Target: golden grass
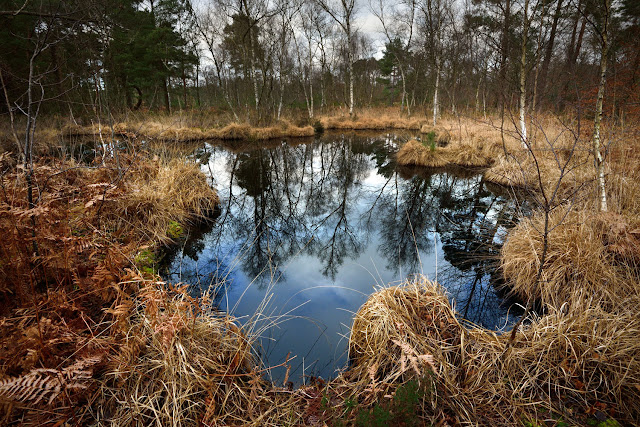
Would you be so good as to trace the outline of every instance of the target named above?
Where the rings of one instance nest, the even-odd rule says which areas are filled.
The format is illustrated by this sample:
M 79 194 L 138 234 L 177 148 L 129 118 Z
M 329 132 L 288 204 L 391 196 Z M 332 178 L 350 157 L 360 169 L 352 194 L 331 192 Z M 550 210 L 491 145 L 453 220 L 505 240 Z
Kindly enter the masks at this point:
M 314 130 L 312 126 L 298 127 L 286 121 L 280 121 L 276 126 L 266 127 L 254 127 L 247 124 L 231 123 L 219 128 L 208 128 L 178 127 L 153 121 L 146 121 L 139 123 L 120 123 L 116 125 L 116 129 L 123 134 L 156 139 L 167 142 L 185 142 L 207 140 L 238 140 L 242 139 L 257 140 L 265 140 L 281 138 L 293 138 L 310 137 L 314 135 Z
M 110 139 L 114 134 L 118 137 L 150 139 L 166 142 L 188 142 L 208 140 L 237 140 L 244 139 L 261 141 L 282 138 L 304 138 L 314 136 L 315 132 L 312 126 L 297 126 L 285 120 L 280 120 L 275 126 L 257 127 L 244 123 L 227 122 L 223 125 L 213 127 L 209 126 L 202 127 L 188 126 L 194 121 L 171 117 L 150 117 L 139 121 L 133 120 L 113 123 L 113 129 L 108 123 L 94 124 L 82 126 L 71 123 L 65 123 L 60 126 L 55 123 L 44 124 L 36 133 L 38 144 L 44 148 L 39 150 L 44 152 L 45 148 L 54 145 L 67 138 L 88 137 Z M 14 137 L 8 132 L 1 132 L 0 137 L 1 146 L 9 148 L 15 145 Z
M 508 159 L 501 155 L 492 167 L 485 171 L 483 176 L 485 181 L 503 186 L 524 188 L 528 185 L 537 185 L 536 177 L 533 173 L 532 168 L 532 164 L 529 162 L 526 163 L 526 158 L 521 161 L 511 158 Z
M 436 128 L 429 124 L 424 124 L 420 130 L 424 139 L 430 138 L 424 135 L 435 134 L 434 147 L 424 144 L 420 146 L 413 143 L 400 148 L 398 155 L 398 164 L 403 165 L 409 165 L 431 167 L 457 166 L 471 168 L 487 168 L 505 161 L 504 148 L 499 128 L 488 122 L 481 122 L 468 118 L 460 118 L 456 120 L 449 118 L 445 118 L 440 120 Z M 505 185 L 512 181 L 518 186 L 517 176 L 511 173 L 507 176 L 506 172 L 513 172 L 512 170 L 506 171 L 499 168 L 487 174 L 491 181 Z M 505 140 L 508 152 L 517 153 L 522 151 L 517 140 L 507 134 Z
M 397 129 L 420 130 L 425 120 L 418 118 L 408 118 L 400 117 L 396 114 L 389 114 L 385 112 L 371 111 L 363 111 L 358 114 L 356 118 L 351 118 L 345 115 L 331 115 L 322 117 L 319 119 L 325 129 L 334 130 L 376 130 Z
M 256 365 L 249 339 L 228 315 L 213 311 L 207 303 L 194 304 L 184 289 L 169 290 L 163 282 L 143 281 L 142 287 L 136 296 L 119 302 L 117 312 L 121 320 L 126 319 L 123 339 L 116 354 L 111 358 L 102 389 L 105 408 L 109 413 L 110 423 L 114 425 L 170 425 L 174 426 L 197 425 L 206 419 L 216 417 L 218 421 L 236 417 L 252 405 L 249 394 L 243 394 L 240 389 L 252 387 L 248 382 L 257 378 L 252 372 Z
M 492 165 L 499 154 L 501 150 L 496 146 L 484 141 L 477 142 L 475 143 L 466 141 L 462 142 L 454 143 L 444 148 L 449 150 L 450 163 L 460 166 L 477 167 L 488 167 Z
M 577 299 L 592 300 L 593 304 L 600 304 L 604 307 L 613 307 L 628 296 L 640 295 L 640 217 L 610 213 L 597 213 L 593 210 L 574 208 L 569 212 L 561 206 L 551 214 L 547 253 L 539 285 L 535 279 L 540 266 L 543 243 L 544 217 L 541 212 L 522 220 L 510 233 L 502 249 L 501 268 L 511 291 L 525 300 L 531 297 L 544 304 L 559 307 L 564 303 Z
M 404 166 L 421 166 L 430 168 L 451 166 L 472 167 L 490 167 L 498 156 L 498 150 L 495 145 L 480 143 L 461 142 L 455 141 L 443 147 L 436 146 L 432 147 L 428 146 L 416 140 L 410 140 L 400 148 L 397 154 L 397 160 L 399 165 Z
M 515 341 L 507 353 L 508 334 L 498 336 L 491 332 L 460 324 L 440 286 L 419 277 L 415 282 L 380 290 L 371 296 L 356 315 L 350 341 L 350 355 L 354 362 L 347 374 L 361 397 L 375 390 L 379 396 L 390 393 L 398 385 L 414 378 L 428 385 L 420 416 L 425 422 L 436 423 L 444 413 L 453 413 L 461 424 L 478 424 L 517 425 L 524 420 L 538 420 L 547 409 L 571 418 L 563 406 L 569 401 L 582 410 L 600 402 L 615 405 L 618 417 L 637 420 L 640 415 L 640 390 L 636 386 L 640 380 L 640 319 L 637 308 L 640 300 L 637 296 L 627 299 L 625 306 L 609 311 L 599 306 L 576 302 L 574 306 L 550 310 L 549 314 L 534 321 L 517 334 Z
M 438 148 L 432 150 L 430 147 L 426 147 L 420 142 L 414 139 L 410 140 L 401 147 L 397 154 L 397 161 L 400 166 L 420 166 L 432 168 L 438 168 L 447 166 L 449 162 L 445 152 Z
M 121 196 L 116 198 L 105 212 L 105 216 L 114 223 L 115 228 L 124 233 L 131 233 L 144 236 L 146 240 L 166 243 L 172 238 L 167 234 L 173 221 L 183 225 L 189 222 L 199 221 L 209 215 L 219 202 L 217 194 L 210 186 L 197 165 L 178 160 L 173 160 L 166 164 L 156 162 L 150 167 L 134 176 L 133 180 L 128 180 Z

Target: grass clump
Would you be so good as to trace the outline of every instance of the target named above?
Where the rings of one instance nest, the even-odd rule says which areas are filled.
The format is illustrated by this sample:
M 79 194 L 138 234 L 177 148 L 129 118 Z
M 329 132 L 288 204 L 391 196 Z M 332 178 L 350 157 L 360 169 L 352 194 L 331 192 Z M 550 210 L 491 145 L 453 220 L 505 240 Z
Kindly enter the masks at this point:
M 429 392 L 422 397 L 414 414 L 426 423 L 433 423 L 453 417 L 460 423 L 482 424 L 519 425 L 522 419 L 541 420 L 546 418 L 545 410 L 559 414 L 571 414 L 571 424 L 583 424 L 592 418 L 588 415 L 595 404 L 606 408 L 613 419 L 637 421 L 640 416 L 640 391 L 635 386 L 640 380 L 640 317 L 637 310 L 639 299 L 636 295 L 610 310 L 586 300 L 574 300 L 570 306 L 559 307 L 551 306 L 546 315 L 535 319 L 518 331 L 514 342 L 509 344 L 509 334 L 502 335 L 460 323 L 439 285 L 419 278 L 413 282 L 379 291 L 372 295 L 356 315 L 350 341 L 350 354 L 353 364 L 349 371 L 353 389 L 369 399 L 390 394 L 399 385 L 414 380 Z
M 213 311 L 207 301 L 194 302 L 183 288 L 169 287 L 162 282 L 144 281 L 136 297 L 125 299 L 119 302 L 123 339 L 117 352 L 110 360 L 106 381 L 100 391 L 105 397 L 105 411 L 109 412 L 110 422 L 115 425 L 171 425 L 175 426 L 198 425 L 206 419 L 231 420 L 249 405 L 250 395 L 242 395 L 240 387 L 250 387 L 249 381 L 258 379 L 252 372 L 256 364 L 249 339 L 229 316 Z
M 399 165 L 406 166 L 421 166 L 435 168 L 445 167 L 449 163 L 445 153 L 441 150 L 429 149 L 422 143 L 414 139 L 410 140 L 401 147 L 397 154 L 397 160 Z
M 197 165 L 178 160 L 173 160 L 166 164 L 158 162 L 152 163 L 124 183 L 123 192 L 105 212 L 108 219 L 114 223 L 115 228 L 124 232 L 137 234 L 149 240 L 167 243 L 176 238 L 181 223 L 191 223 L 203 220 L 208 212 L 212 211 L 219 200 L 216 193 L 209 185 Z
M 385 111 L 375 110 L 370 111 L 364 110 L 359 112 L 357 117 L 351 117 L 344 115 L 329 115 L 319 118 L 325 129 L 336 130 L 380 130 L 393 129 L 420 130 L 424 121 L 423 119 L 398 117 L 397 113 L 390 113 Z
M 637 217 L 612 213 L 598 213 L 583 209 L 575 210 L 557 209 L 550 217 L 551 231 L 548 238 L 547 256 L 543 266 L 540 284 L 535 287 L 535 279 L 541 262 L 538 254 L 542 253 L 543 237 L 540 231 L 543 227 L 544 217 L 541 213 L 522 220 L 510 233 L 502 249 L 501 268 L 512 292 L 525 300 L 531 297 L 545 305 L 560 307 L 563 303 L 578 299 L 588 299 L 605 307 L 615 306 L 625 298 L 640 294 L 640 235 L 637 231 L 640 226 L 640 221 Z

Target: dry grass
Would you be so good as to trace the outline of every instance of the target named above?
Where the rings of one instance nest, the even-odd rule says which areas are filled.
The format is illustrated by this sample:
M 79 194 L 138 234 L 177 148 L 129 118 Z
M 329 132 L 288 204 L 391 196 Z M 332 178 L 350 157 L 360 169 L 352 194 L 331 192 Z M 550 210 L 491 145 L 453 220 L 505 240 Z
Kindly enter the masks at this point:
M 512 187 L 525 188 L 533 185 L 537 186 L 537 175 L 534 171 L 534 165 L 525 157 L 520 161 L 513 158 L 508 159 L 501 155 L 493 166 L 484 172 L 484 179 L 488 182 L 508 187 Z
M 475 143 L 471 142 L 462 142 L 454 143 L 444 148 L 449 150 L 450 163 L 460 166 L 477 167 L 488 167 L 492 165 L 502 149 L 495 144 L 491 144 L 485 141 L 480 141 Z
M 397 156 L 398 164 L 402 166 L 421 166 L 431 168 L 437 168 L 451 166 L 472 167 L 470 168 L 488 167 L 492 165 L 498 155 L 498 150 L 495 145 L 479 143 L 461 142 L 455 141 L 444 147 L 430 147 L 416 140 L 410 140 L 399 149 Z
M 256 367 L 249 339 L 228 315 L 214 312 L 206 302 L 194 303 L 184 289 L 170 289 L 162 282 L 142 281 L 142 287 L 135 298 L 126 298 L 118 303 L 115 312 L 124 328 L 124 335 L 117 352 L 110 361 L 106 375 L 107 380 L 102 388 L 104 411 L 108 413 L 111 425 L 170 425 L 174 426 L 197 425 L 208 419 L 216 418 L 218 422 L 235 418 L 251 405 L 249 394 L 244 394 L 239 390 L 251 388 L 250 380 L 257 381 L 257 376 L 251 371 Z
M 347 115 L 329 115 L 319 118 L 325 129 L 334 130 L 382 130 L 395 129 L 420 130 L 425 120 L 418 118 L 411 118 L 399 117 L 397 113 L 391 113 L 384 111 L 374 110 L 370 111 L 366 111 L 359 112 L 356 118 L 351 118 Z
M 599 214 L 592 210 L 574 209 L 567 213 L 566 208 L 559 208 L 550 215 L 550 229 L 546 259 L 539 285 L 535 280 L 540 265 L 543 242 L 544 216 L 540 213 L 524 219 L 511 231 L 502 249 L 501 267 L 511 291 L 525 300 L 531 297 L 545 305 L 560 307 L 563 303 L 576 300 L 589 300 L 606 308 L 618 305 L 620 301 L 628 297 L 640 295 L 640 217 L 610 213 Z
M 126 234 L 131 233 L 144 236 L 145 240 L 166 243 L 171 239 L 167 234 L 172 222 L 183 224 L 204 219 L 211 213 L 219 202 L 217 194 L 210 186 L 197 165 L 178 160 L 173 160 L 166 164 L 156 162 L 127 181 L 120 197 L 115 198 L 110 209 L 105 209 L 105 216 L 114 223 L 115 228 Z
M 499 129 L 495 128 L 491 123 L 480 122 L 467 118 L 461 118 L 457 120 L 449 119 L 441 119 L 436 128 L 426 123 L 421 128 L 421 132 L 425 141 L 432 137 L 434 148 L 428 143 L 420 145 L 413 143 L 403 146 L 398 154 L 398 164 L 431 167 L 457 166 L 471 168 L 488 168 L 496 162 L 504 161 L 504 149 Z M 517 140 L 507 134 L 505 143 L 511 152 L 521 152 Z M 497 169 L 493 175 L 502 175 L 504 171 Z M 497 180 L 503 185 L 507 180 Z
M 39 126 L 36 136 L 39 146 L 35 148 L 40 152 L 46 152 L 45 148 L 53 146 L 68 138 L 89 138 L 110 140 L 113 135 L 133 139 L 151 139 L 166 142 L 188 142 L 208 140 L 239 140 L 244 139 L 261 141 L 282 138 L 304 138 L 314 136 L 315 132 L 312 126 L 297 126 L 285 120 L 279 121 L 276 125 L 268 127 L 257 127 L 244 123 L 227 122 L 223 125 L 203 127 L 188 126 L 192 121 L 171 117 L 143 117 L 140 121 L 132 120 L 113 123 L 113 128 L 107 123 L 82 126 L 71 123 L 46 123 Z M 0 133 L 0 143 L 8 151 L 12 149 L 16 152 L 14 137 L 8 132 Z
M 432 168 L 439 168 L 447 166 L 449 163 L 446 153 L 443 149 L 437 148 L 433 149 L 414 139 L 410 140 L 401 147 L 397 154 L 397 161 L 400 166 L 420 166 Z
M 489 425 L 517 425 L 524 420 L 539 420 L 550 417 L 549 409 L 558 416 L 562 415 L 570 422 L 580 422 L 580 412 L 600 402 L 605 408 L 615 408 L 616 416 L 638 421 L 640 414 L 640 391 L 636 386 L 640 380 L 640 318 L 637 314 L 637 296 L 625 301 L 630 304 L 612 311 L 604 310 L 598 305 L 577 305 L 552 310 L 545 316 L 536 320 L 517 334 L 513 346 L 506 352 L 508 335 L 497 336 L 491 332 L 461 325 L 443 292 L 437 285 L 420 278 L 415 282 L 382 290 L 372 295 L 355 317 L 349 350 L 354 362 L 348 373 L 353 388 L 365 395 L 377 391 L 379 397 L 389 393 L 400 383 L 416 378 L 429 385 L 419 415 L 426 421 L 434 424 L 449 414 L 455 414 L 456 421 L 462 424 Z M 567 406 L 576 413 L 567 412 Z
M 417 422 L 425 424 L 512 425 L 566 422 L 580 426 L 603 417 L 640 425 L 640 209 L 637 165 L 620 153 L 607 178 L 612 214 L 591 214 L 595 198 L 587 156 L 579 153 L 571 161 L 551 223 L 548 252 L 540 285 L 535 285 L 541 251 L 542 216 L 536 213 L 511 230 L 502 254 L 502 269 L 514 291 L 523 298 L 535 297 L 545 307 L 545 315 L 528 319 L 509 345 L 509 337 L 461 323 L 441 287 L 422 278 L 374 293 L 355 316 L 349 345 L 352 364 L 340 377 L 327 383 L 319 382 L 293 390 L 263 381 L 264 369 L 252 349 L 255 337 L 247 336 L 228 315 L 213 312 L 206 302 L 192 299 L 185 290 L 126 269 L 141 247 L 168 241 L 167 228 L 174 222 L 184 224 L 202 217 L 218 200 L 196 165 L 175 161 L 166 163 L 122 155 L 120 172 L 110 159 L 105 167 L 90 169 L 71 164 L 39 164 L 35 178 L 43 192 L 35 210 L 25 205 L 24 183 L 20 172 L 5 174 L 0 220 L 3 235 L 16 237 L 2 247 L 0 297 L 29 302 L 0 322 L 2 340 L 19 344 L 2 347 L 1 375 L 22 375 L 35 367 L 58 368 L 93 353 L 106 354 L 106 361 L 79 397 L 73 393 L 45 408 L 2 406 L 8 415 L 0 422 L 18 418 L 26 425 L 39 425 L 45 421 L 74 424 L 109 422 L 115 425 L 300 425 L 363 424 L 357 416 L 389 408 L 389 423 Z M 519 148 L 517 140 L 506 141 L 511 158 L 500 157 L 504 150 L 495 128 L 470 121 L 442 120 L 443 129 L 452 137 L 448 145 L 434 150 L 413 139 L 397 155 L 409 164 L 486 166 L 498 159 L 484 177 L 511 186 L 525 185 L 539 178 L 531 158 Z M 185 119 L 173 126 L 151 122 L 117 127 L 122 134 L 144 134 L 162 141 L 182 141 L 216 131 L 230 139 L 266 138 L 293 129 L 286 122 L 258 131 L 244 125 L 220 123 L 209 129 Z M 572 145 L 562 130 L 553 130 L 555 152 L 540 144 L 534 147 L 545 191 L 558 184 L 558 161 Z M 405 420 L 391 404 L 412 379 L 419 383 L 421 394 Z M 416 126 L 383 118 L 356 126 Z M 39 257 L 33 257 L 30 218 L 35 216 Z M 45 283 L 47 292 L 37 293 L 28 283 Z M 82 135 L 86 128 L 66 128 L 67 134 Z M 566 216 L 565 195 L 571 195 L 572 209 Z M 47 277 L 38 276 L 41 266 Z M 358 401 L 355 409 L 346 405 Z
M 151 138 L 167 142 L 181 142 L 198 141 L 211 139 L 216 140 L 238 140 L 242 139 L 259 140 L 268 140 L 288 137 L 293 138 L 310 137 L 314 135 L 314 130 L 312 126 L 298 127 L 286 121 L 282 120 L 276 126 L 266 127 L 256 127 L 242 123 L 230 123 L 218 128 L 176 127 L 170 123 L 166 124 L 154 121 L 148 121 L 137 123 L 119 123 L 115 127 L 121 134 L 134 135 L 141 137 Z

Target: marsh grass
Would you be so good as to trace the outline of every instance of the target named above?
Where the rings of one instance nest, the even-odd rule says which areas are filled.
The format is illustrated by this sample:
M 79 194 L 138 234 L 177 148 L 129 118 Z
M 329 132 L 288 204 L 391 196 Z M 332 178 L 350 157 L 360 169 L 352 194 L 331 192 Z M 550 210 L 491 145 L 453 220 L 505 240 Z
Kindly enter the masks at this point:
M 572 305 L 550 309 L 543 317 L 530 319 L 529 324 L 520 331 L 510 354 L 505 356 L 509 335 L 500 335 L 460 322 L 440 286 L 421 278 L 400 286 L 383 289 L 372 295 L 356 315 L 350 341 L 352 364 L 347 374 L 353 389 L 372 399 L 392 393 L 398 383 L 403 384 L 413 378 L 426 383 L 430 392 L 422 403 L 421 419 L 433 423 L 454 414 L 459 423 L 516 425 L 524 418 L 535 420 L 545 411 L 566 415 L 565 407 L 588 407 L 598 402 L 606 402 L 605 407 L 616 407 L 616 417 L 634 419 L 640 415 L 638 400 L 640 392 L 635 386 L 639 378 L 640 339 L 636 336 L 640 327 L 640 319 L 637 315 L 637 295 L 610 311 L 584 300 L 575 301 Z
M 206 298 L 195 302 L 183 288 L 171 287 L 162 282 L 148 281 L 138 277 L 140 289 L 135 297 L 119 301 L 114 310 L 121 324 L 126 325 L 122 328 L 123 338 L 116 353 L 111 359 L 101 391 L 110 422 L 116 425 L 196 425 L 204 418 L 217 416 L 221 419 L 231 419 L 253 404 L 249 395 L 238 392 L 243 388 L 251 388 L 250 381 L 261 381 L 255 372 L 257 363 L 252 350 L 252 342 L 231 317 L 212 309 Z
M 541 231 L 543 219 L 539 213 L 522 220 L 511 232 L 502 250 L 501 267 L 511 291 L 524 299 L 531 297 L 545 305 L 561 306 L 565 302 L 587 299 L 606 308 L 611 308 L 627 297 L 640 295 L 640 236 L 638 232 L 640 221 L 638 217 L 611 213 L 597 213 L 590 210 L 576 209 L 569 212 L 565 209 L 559 209 L 550 216 L 551 230 L 548 241 L 547 257 L 543 266 L 541 283 L 537 286 L 532 286 L 540 264 L 538 254 L 542 252 Z
M 443 152 L 439 149 L 431 149 L 415 139 L 411 139 L 401 147 L 397 154 L 397 161 L 400 166 L 421 166 L 431 168 L 441 168 L 447 166 L 449 162 L 447 157 L 447 153 Z
M 0 160 L 9 172 L 3 175 L 0 220 L 3 236 L 14 236 L 2 245 L 0 294 L 3 299 L 2 339 L 15 345 L 2 347 L 1 375 L 18 377 L 41 367 L 53 369 L 96 353 L 106 360 L 95 373 L 88 388 L 65 395 L 43 409 L 15 402 L 3 402 L 6 424 L 18 420 L 25 425 L 57 424 L 168 425 L 296 425 L 349 424 L 382 419 L 403 423 L 401 413 L 422 424 L 509 425 L 555 423 L 640 423 L 640 277 L 639 192 L 637 165 L 626 151 L 613 146 L 608 189 L 612 207 L 610 214 L 593 214 L 594 199 L 586 153 L 578 152 L 563 180 L 570 203 L 560 203 L 550 215 L 549 252 L 542 269 L 542 280 L 536 280 L 541 250 L 541 214 L 535 213 L 512 230 L 502 250 L 502 270 L 514 292 L 543 304 L 542 315 L 532 314 L 515 333 L 515 340 L 461 321 L 441 287 L 421 277 L 398 286 L 384 287 L 374 293 L 356 314 L 349 343 L 351 365 L 332 381 L 315 380 L 296 389 L 264 380 L 268 370 L 256 355 L 256 340 L 266 326 L 283 320 L 268 311 L 268 298 L 261 310 L 270 320 L 258 323 L 260 312 L 242 327 L 230 315 L 214 311 L 207 299 L 193 299 L 184 287 L 168 285 L 149 273 L 136 271 L 132 263 L 139 251 L 167 241 L 174 225 L 196 221 L 218 200 L 196 165 L 177 161 L 169 162 L 122 154 L 120 168 L 109 158 L 99 168 L 56 161 L 37 163 L 36 174 L 39 191 L 37 208 L 27 207 L 23 177 L 4 155 Z M 420 159 L 422 147 L 451 163 L 487 164 L 490 156 L 495 160 L 491 172 L 509 187 L 533 180 L 532 167 L 517 149 L 517 138 L 506 141 L 512 157 L 498 157 L 504 147 L 494 128 L 468 122 L 442 120 L 452 138 L 448 145 L 431 150 L 416 140 L 406 144 L 408 157 Z M 553 167 L 563 150 L 551 153 L 538 145 L 541 174 L 537 174 L 543 189 L 557 181 Z M 245 137 L 245 127 L 232 125 L 225 133 Z M 192 129 L 198 124 L 184 118 L 176 129 Z M 148 125 L 161 136 L 168 126 Z M 411 389 L 410 406 L 398 404 Z M 454 153 L 472 143 L 456 162 Z M 167 141 L 179 141 L 179 134 L 167 133 Z M 39 253 L 33 254 L 33 229 Z M 121 128 L 123 135 L 141 128 Z M 66 129 L 81 134 L 87 129 Z

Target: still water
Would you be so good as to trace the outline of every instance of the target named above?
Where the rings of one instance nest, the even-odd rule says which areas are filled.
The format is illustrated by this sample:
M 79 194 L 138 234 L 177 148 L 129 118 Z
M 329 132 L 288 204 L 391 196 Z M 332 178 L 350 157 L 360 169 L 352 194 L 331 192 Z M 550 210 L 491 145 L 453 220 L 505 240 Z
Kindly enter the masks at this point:
M 377 288 L 395 284 L 419 272 L 443 285 L 461 316 L 474 323 L 499 331 L 513 321 L 517 314 L 494 288 L 495 267 L 500 241 L 517 216 L 517 206 L 512 199 L 490 191 L 480 174 L 467 171 L 418 173 L 396 168 L 394 154 L 407 135 L 384 135 L 328 134 L 311 142 L 295 145 L 283 142 L 270 147 L 245 151 L 233 151 L 207 143 L 194 153 L 222 198 L 220 214 L 212 226 L 193 232 L 183 247 L 168 257 L 166 279 L 192 284 L 198 291 L 212 290 L 218 305 L 252 326 L 251 332 L 260 336 L 258 350 L 267 366 L 277 366 L 292 356 L 290 379 L 300 384 L 310 375 L 330 378 L 346 366 L 349 329 L 355 312 Z M 274 380 L 282 381 L 286 368 L 278 367 L 269 371 Z

